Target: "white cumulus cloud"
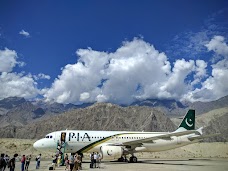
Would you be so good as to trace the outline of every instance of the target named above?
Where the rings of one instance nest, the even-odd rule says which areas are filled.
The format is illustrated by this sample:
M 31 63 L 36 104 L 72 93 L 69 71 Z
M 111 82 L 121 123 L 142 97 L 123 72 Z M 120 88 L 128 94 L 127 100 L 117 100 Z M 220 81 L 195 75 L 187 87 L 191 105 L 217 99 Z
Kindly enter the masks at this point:
M 14 67 L 15 67 L 17 63 L 16 59 L 17 57 L 17 53 L 15 51 L 7 49 L 6 47 L 4 50 L 0 50 L 0 72 L 11 72 Z
M 0 74 L 0 87 L 1 91 L 0 92 L 0 99 L 17 96 L 18 97 L 23 97 L 28 99 L 36 97 L 38 95 L 39 91 L 36 87 L 36 83 L 37 84 L 30 75 L 26 75 L 15 73 L 8 73 L 4 72 Z
M 189 92 L 185 97 L 190 100 L 193 101 L 198 101 L 196 100 L 203 101 L 209 101 L 217 99 L 224 96 L 228 94 L 228 47 L 226 43 L 225 42 L 225 38 L 221 36 L 215 36 L 209 43 L 205 45 L 208 49 L 208 51 L 214 51 L 216 55 L 220 55 L 224 58 L 211 66 L 212 68 L 211 75 L 205 81 L 201 83 L 202 87 Z
M 21 35 L 25 36 L 26 37 L 30 37 L 30 36 L 29 32 L 24 31 L 26 30 L 22 30 L 18 33 Z
M 208 49 L 208 51 L 213 51 L 217 54 L 228 57 L 228 47 L 225 41 L 225 38 L 222 36 L 214 36 L 214 37 L 209 43 L 205 45 Z
M 125 41 L 122 46 L 112 53 L 95 51 L 90 48 L 88 49 L 79 49 L 76 53 L 80 59 L 74 64 L 69 64 L 64 67 L 61 74 L 56 78 L 51 87 L 44 95 L 48 101 L 55 101 L 61 103 L 73 103 L 75 104 L 87 102 L 110 102 L 120 104 L 129 104 L 136 100 L 141 100 L 150 98 L 177 99 L 182 99 L 186 98 L 186 95 L 193 91 L 193 86 L 198 83 L 203 78 L 207 76 L 206 71 L 207 63 L 202 60 L 191 60 L 187 61 L 183 59 L 178 60 L 173 63 L 173 68 L 165 53 L 160 52 L 154 48 L 154 46 L 140 39 L 135 38 L 133 41 Z M 192 76 L 193 80 L 186 81 L 187 76 Z
M 178 59 L 171 64 L 166 54 L 155 49 L 153 45 L 141 39 L 135 38 L 131 41 L 126 41 L 114 52 L 103 52 L 94 50 L 90 48 L 86 49 L 79 49 L 75 52 L 79 60 L 74 64 L 69 64 L 62 68 L 62 73 L 55 79 L 50 88 L 46 88 L 41 90 L 37 88 L 39 79 L 50 79 L 50 76 L 42 73 L 35 75 L 20 73 L 12 73 L 13 70 L 16 65 L 22 65 L 17 60 L 17 52 L 8 49 L 0 50 L 0 87 L 2 91 L 0 91 L 0 99 L 7 97 L 14 96 L 29 98 L 36 98 L 37 95 L 43 95 L 47 101 L 53 101 L 61 103 L 71 103 L 75 104 L 95 102 L 110 102 L 118 104 L 130 104 L 136 100 L 153 99 L 157 98 L 162 99 L 191 100 L 189 101 L 209 101 L 217 99 L 228 94 L 228 47 L 224 37 L 220 36 L 216 36 L 204 45 L 208 50 L 222 57 L 218 62 L 211 65 L 203 60 L 194 60 Z
M 4 50 L 0 50 L 0 99 L 17 96 L 18 97 L 23 97 L 27 99 L 35 98 L 38 94 L 42 94 L 42 91 L 37 88 L 37 83 L 34 79 L 34 78 L 43 79 L 50 79 L 50 76 L 41 73 L 36 76 L 36 75 L 27 74 L 27 75 L 23 72 L 19 73 L 13 72 L 14 67 L 17 65 L 21 67 L 22 67 L 26 64 L 23 62 L 18 62 L 17 59 L 17 55 L 16 51 L 5 48 Z

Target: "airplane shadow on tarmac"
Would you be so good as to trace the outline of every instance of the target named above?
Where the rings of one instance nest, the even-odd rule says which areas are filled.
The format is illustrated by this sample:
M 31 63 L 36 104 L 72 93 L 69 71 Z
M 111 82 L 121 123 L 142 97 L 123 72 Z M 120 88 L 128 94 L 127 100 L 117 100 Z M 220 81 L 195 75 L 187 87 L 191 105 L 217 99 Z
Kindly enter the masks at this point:
M 158 161 L 153 161 L 150 160 L 146 161 L 138 161 L 138 163 L 145 164 L 151 164 L 166 165 L 178 165 L 193 166 L 205 166 L 201 164 L 195 164 L 191 162 L 192 163 L 185 163 L 188 161 L 184 160 L 175 160 L 175 161 L 173 160 L 169 161 L 171 160 L 167 161 L 169 160 L 165 161 L 164 160 Z
M 153 164 L 163 165 L 178 165 L 182 166 L 180 165 L 185 166 L 183 165 L 188 166 L 205 166 L 205 165 L 197 163 L 192 162 L 197 159 L 189 159 L 187 160 L 147 160 L 139 161 L 136 163 L 141 164 L 148 164 L 155 165 Z M 122 162 L 112 161 L 110 162 L 103 162 L 107 164 L 109 163 L 112 164 L 130 164 L 132 163 Z M 202 159 L 205 160 L 209 160 L 207 159 Z

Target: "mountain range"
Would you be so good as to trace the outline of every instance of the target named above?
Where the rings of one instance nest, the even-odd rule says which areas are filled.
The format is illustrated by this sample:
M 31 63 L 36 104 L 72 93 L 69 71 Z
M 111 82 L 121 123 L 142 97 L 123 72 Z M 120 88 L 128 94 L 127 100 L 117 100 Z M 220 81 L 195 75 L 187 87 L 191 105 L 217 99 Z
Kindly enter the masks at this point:
M 110 130 L 143 131 L 174 131 L 177 127 L 186 111 L 191 108 L 196 110 L 196 122 L 197 127 L 203 126 L 205 127 L 204 132 L 209 133 L 221 132 L 222 135 L 210 139 L 207 141 L 228 141 L 228 127 L 226 123 L 228 122 L 228 95 L 222 98 L 211 102 L 205 102 L 183 103 L 173 100 L 162 100 L 150 99 L 134 103 L 129 106 L 119 106 L 114 104 L 106 103 L 84 104 L 79 106 L 71 104 L 66 105 L 57 103 L 46 103 L 42 101 L 26 101 L 24 98 L 12 97 L 0 100 L 0 137 L 11 138 L 29 138 L 27 139 L 39 138 L 52 131 L 67 129 L 92 130 Z

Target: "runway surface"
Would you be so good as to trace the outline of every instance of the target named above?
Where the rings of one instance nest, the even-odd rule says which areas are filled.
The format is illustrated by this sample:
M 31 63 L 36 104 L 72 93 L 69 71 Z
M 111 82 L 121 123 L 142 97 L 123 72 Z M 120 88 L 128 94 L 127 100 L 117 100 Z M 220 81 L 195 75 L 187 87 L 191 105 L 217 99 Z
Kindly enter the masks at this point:
M 97 168 L 91 169 L 89 167 L 89 161 L 85 162 L 83 162 L 82 166 L 82 170 L 93 170 L 112 171 L 134 171 L 132 170 L 139 171 L 151 170 L 156 171 L 193 171 L 191 170 L 198 171 L 228 171 L 228 159 L 185 159 L 181 160 L 181 159 L 177 160 L 157 159 L 140 159 L 138 163 L 132 163 L 110 162 L 105 162 L 101 163 L 101 169 Z M 49 166 L 51 165 L 51 161 L 41 161 L 41 166 L 39 170 L 43 171 L 47 171 Z M 37 169 L 35 169 L 35 161 L 32 161 L 29 167 L 29 171 L 37 171 Z M 20 162 L 17 162 L 15 171 L 19 171 L 21 170 L 20 166 Z M 56 171 L 63 171 L 65 170 L 65 166 L 60 166 L 62 167 L 56 168 Z

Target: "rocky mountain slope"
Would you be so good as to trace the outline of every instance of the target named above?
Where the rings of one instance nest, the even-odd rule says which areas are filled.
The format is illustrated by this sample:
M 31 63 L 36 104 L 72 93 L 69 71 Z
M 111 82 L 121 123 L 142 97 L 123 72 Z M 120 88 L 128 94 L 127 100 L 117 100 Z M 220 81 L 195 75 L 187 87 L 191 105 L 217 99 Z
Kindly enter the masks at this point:
M 10 97 L 8 98 L 7 98 L 0 100 L 0 116 L 3 115 L 5 115 L 8 111 L 16 106 L 17 106 L 27 101 L 23 98 L 11 97 Z
M 131 105 L 136 106 L 147 106 L 160 109 L 161 110 L 167 115 L 178 115 L 180 116 L 185 114 L 188 110 L 189 109 L 195 109 L 197 112 L 197 114 L 201 114 L 206 113 L 212 110 L 221 108 L 226 107 L 228 107 L 228 95 L 217 100 L 209 102 L 196 102 L 192 103 L 188 102 L 182 103 L 175 100 L 164 100 L 150 99 L 137 102 L 136 102 Z
M 52 104 L 40 102 L 35 102 L 27 101 L 23 98 L 14 97 L 10 97 L 2 100 L 0 100 L 0 128 L 8 126 L 21 126 L 26 125 L 32 122 L 44 119 L 49 116 L 59 114 L 72 109 L 76 108 L 76 106 L 74 105 L 66 105 L 55 103 L 50 103 Z
M 175 125 L 172 122 L 167 116 L 158 110 L 147 107 L 121 107 L 116 105 L 104 103 L 98 103 L 94 105 L 83 109 L 75 109 L 56 116 L 47 118 L 43 120 L 32 123 L 22 127 L 8 127 L 0 129 L 0 136 L 10 138 L 14 137 L 19 138 L 29 138 L 29 139 L 42 137 L 46 134 L 52 131 L 68 129 L 89 130 L 111 130 L 134 131 L 172 131 L 176 129 Z

